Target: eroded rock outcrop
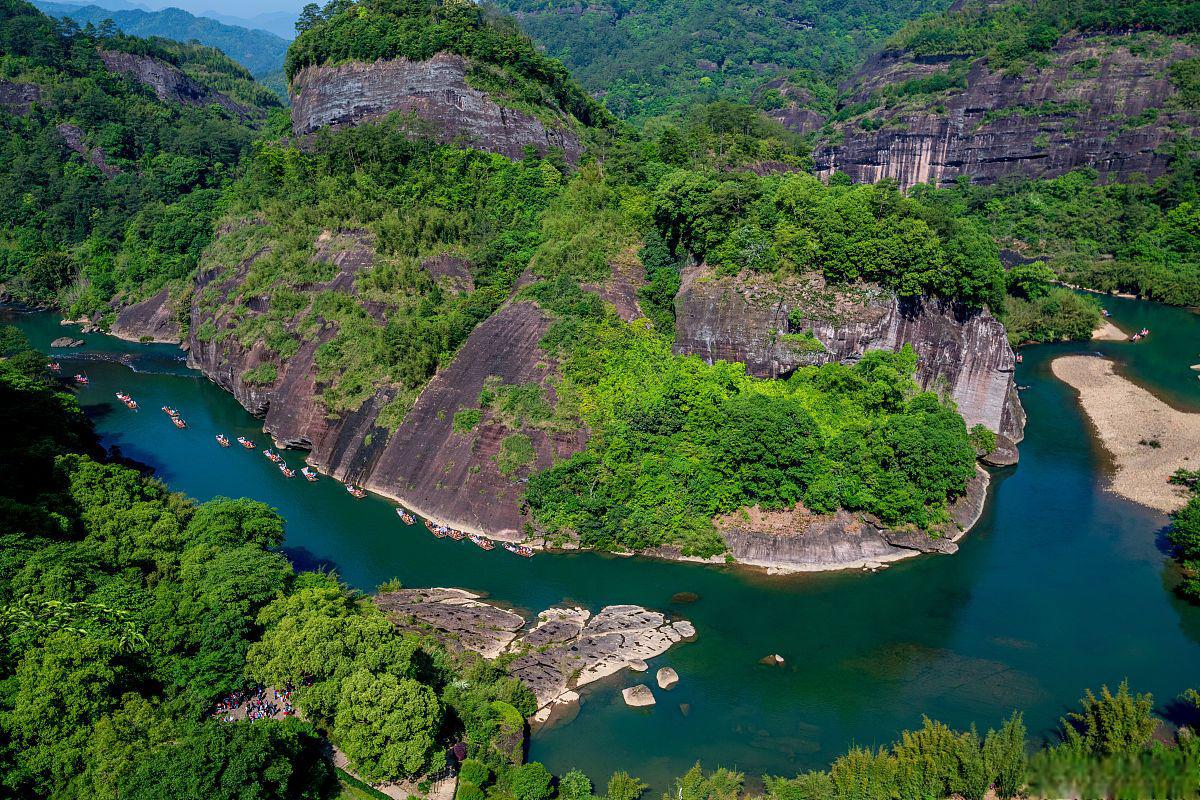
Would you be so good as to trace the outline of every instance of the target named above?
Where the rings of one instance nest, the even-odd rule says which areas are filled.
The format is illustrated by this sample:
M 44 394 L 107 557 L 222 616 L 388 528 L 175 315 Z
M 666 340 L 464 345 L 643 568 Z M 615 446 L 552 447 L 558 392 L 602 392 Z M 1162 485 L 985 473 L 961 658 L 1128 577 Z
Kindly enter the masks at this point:
M 971 311 L 950 302 L 924 298 L 900 298 L 869 284 L 848 290 L 834 290 L 816 275 L 777 280 L 773 276 L 746 274 L 736 277 L 718 277 L 702 265 L 685 268 L 676 304 L 677 330 L 675 353 L 698 355 L 710 363 L 719 360 L 745 362 L 748 373 L 758 377 L 784 377 L 800 366 L 832 362 L 854 362 L 870 349 L 897 350 L 910 343 L 918 355 L 917 380 L 923 388 L 943 392 L 955 401 L 969 428 L 980 423 L 997 433 L 1001 444 L 996 458 L 1016 462 L 1015 444 L 1023 437 L 1024 417 L 1013 379 L 1015 357 L 1002 324 L 985 311 Z M 790 318 L 801 318 L 801 329 L 819 341 L 820 347 L 788 337 Z
M 1157 178 L 1165 172 L 1171 158 L 1168 145 L 1178 137 L 1195 134 L 1200 117 L 1174 102 L 1179 94 L 1170 79 L 1169 65 L 1196 56 L 1200 49 L 1184 40 L 1141 33 L 1063 37 L 1051 51 L 1048 65 L 1028 67 L 1021 75 L 992 70 L 983 58 L 967 66 L 952 58 L 919 59 L 903 51 L 887 51 L 871 59 L 851 82 L 843 106 L 870 101 L 882 89 L 956 69 L 966 69 L 965 88 L 895 100 L 838 124 L 831 142 L 814 152 L 817 168 L 827 174 L 839 169 L 858 181 L 897 180 L 902 187 L 930 181 L 946 186 L 962 175 L 986 184 L 1011 174 L 1050 178 L 1083 166 L 1095 168 L 1105 179 Z M 800 131 L 814 130 L 815 122 L 800 103 L 773 112 L 777 119 Z
M 440 53 L 425 61 L 411 61 L 403 58 L 366 63 L 357 61 L 336 66 L 306 66 L 292 79 L 292 105 L 293 133 L 306 136 L 325 126 L 348 126 L 377 119 L 395 111 L 414 115 L 414 133 L 446 143 L 453 143 L 520 159 L 529 145 L 544 153 L 552 149 L 561 149 L 569 162 L 576 163 L 581 153 L 580 141 L 566 116 L 558 115 L 552 120 L 548 109 L 546 121 L 524 111 L 503 106 L 486 93 L 468 85 L 469 62 L 460 55 Z
M 177 308 L 171 297 L 169 288 L 164 288 L 153 296 L 143 301 L 120 308 L 109 332 L 113 335 L 129 341 L 147 341 L 161 343 L 181 343 L 181 334 L 177 314 Z
M 0 109 L 18 116 L 23 116 L 28 113 L 34 103 L 41 99 L 41 90 L 36 84 L 13 82 L 0 79 Z
M 120 168 L 107 162 L 105 153 L 102 148 L 89 146 L 86 141 L 86 135 L 80 127 L 67 123 L 63 123 L 56 126 L 56 130 L 62 138 L 67 148 L 83 157 L 86 161 L 99 170 L 104 176 L 110 178 L 122 172 Z
M 99 54 L 107 69 L 113 72 L 127 76 L 151 88 L 160 101 L 200 106 L 216 104 L 230 112 L 245 117 L 253 116 L 255 112 L 190 77 L 173 64 L 151 56 L 100 49 Z
M 795 572 L 866 568 L 925 553 L 953 554 L 958 551 L 957 541 L 977 520 L 985 504 L 990 478 L 985 470 L 977 468 L 975 477 L 968 483 L 967 490 L 950 508 L 951 521 L 931 532 L 912 529 L 891 530 L 870 515 L 841 511 L 828 515 L 812 515 L 800 508 L 786 511 L 768 512 L 752 509 L 723 516 L 715 521 L 732 554 L 739 562 L 780 572 Z
M 633 605 L 609 605 L 593 615 L 583 608 L 551 608 L 539 614 L 533 627 L 524 629 L 526 620 L 513 612 L 497 607 L 462 589 L 410 589 L 381 593 L 375 601 L 398 626 L 431 631 L 450 644 L 494 658 L 505 652 L 520 654 L 508 664 L 508 671 L 529 687 L 542 710 L 566 696 L 574 695 L 575 689 L 664 653 L 675 644 L 695 636 L 695 627 L 683 620 L 671 621 L 661 613 Z

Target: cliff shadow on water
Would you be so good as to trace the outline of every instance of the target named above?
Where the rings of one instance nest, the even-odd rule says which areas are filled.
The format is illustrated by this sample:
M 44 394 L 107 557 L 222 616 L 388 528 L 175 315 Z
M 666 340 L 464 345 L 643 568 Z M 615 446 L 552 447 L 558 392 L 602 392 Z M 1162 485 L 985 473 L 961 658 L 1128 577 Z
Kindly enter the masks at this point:
M 1024 709 L 1031 731 L 1047 734 L 1085 687 L 1128 680 L 1164 703 L 1195 681 L 1194 665 L 1200 662 L 1200 610 L 1181 604 L 1169 591 L 1171 572 L 1155 540 L 1166 518 L 1105 492 L 1104 463 L 1070 389 L 1048 372 L 1050 359 L 1062 352 L 1113 352 L 1138 382 L 1200 408 L 1200 384 L 1173 348 L 1183 336 L 1200 342 L 1194 315 L 1148 303 L 1105 300 L 1117 325 L 1151 327 L 1153 336 L 1136 344 L 1062 345 L 1028 348 L 1014 375 L 1029 417 L 1019 468 L 993 471 L 992 500 L 956 556 L 905 560 L 875 574 L 844 572 L 782 577 L 728 568 L 579 552 L 522 559 L 431 536 L 420 526 L 405 526 L 381 499 L 353 500 L 335 480 L 286 480 L 260 453 L 216 446 L 215 433 L 249 436 L 263 446 L 262 424 L 210 381 L 157 372 L 136 373 L 107 357 L 145 347 L 87 333 L 81 353 L 57 353 L 65 374 L 85 368 L 93 382 L 79 397 L 89 413 L 107 405 L 117 389 L 132 392 L 143 411 L 112 408 L 95 418 L 104 443 L 158 466 L 170 486 L 198 498 L 248 495 L 279 508 L 288 522 L 285 548 L 307 564 L 331 564 L 350 584 L 367 591 L 395 576 L 406 586 L 461 586 L 523 610 L 570 602 L 594 611 L 613 603 L 635 603 L 690 620 L 697 629 L 696 641 L 678 645 L 650 664 L 675 668 L 681 682 L 669 691 L 654 689 L 657 705 L 637 710 L 624 706 L 619 690 L 647 678 L 625 672 L 587 688 L 578 718 L 535 734 L 529 754 L 559 774 L 577 765 L 599 782 L 617 768 L 639 775 L 660 790 L 698 759 L 707 767 L 727 766 L 757 777 L 824 766 L 850 744 L 884 743 L 928 714 L 957 727 L 997 725 L 1014 707 Z M 45 314 L 17 319 L 36 346 L 44 348 L 63 330 Z M 190 427 L 179 432 L 157 408 L 167 403 L 181 410 Z M 781 667 L 758 663 L 772 652 L 784 657 Z M 286 450 L 284 458 L 297 468 L 299 455 Z

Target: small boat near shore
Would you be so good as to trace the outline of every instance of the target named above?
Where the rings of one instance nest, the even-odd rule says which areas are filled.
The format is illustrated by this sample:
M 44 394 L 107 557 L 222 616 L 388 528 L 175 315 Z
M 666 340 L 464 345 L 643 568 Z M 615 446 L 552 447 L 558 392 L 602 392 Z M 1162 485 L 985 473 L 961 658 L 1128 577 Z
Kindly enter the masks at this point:
M 366 497 L 366 493 L 363 489 L 352 484 L 346 484 L 346 489 L 349 494 L 357 499 L 362 499 Z
M 414 517 L 408 513 L 403 507 L 397 507 L 396 512 L 397 516 L 407 525 L 411 525 L 415 523 Z
M 287 478 L 291 478 L 295 477 L 296 473 L 294 469 L 289 468 L 283 463 L 279 463 L 279 468 L 281 473 Z
M 269 449 L 263 451 L 263 455 L 269 460 L 278 464 L 283 462 L 283 458 Z
M 315 482 L 319 479 L 317 473 L 313 470 L 306 466 L 306 467 L 301 468 L 301 474 L 310 482 Z
M 73 377 L 74 382 L 78 385 L 82 385 L 84 386 L 88 385 L 90 381 L 86 374 L 80 373 L 76 373 Z
M 47 367 L 51 372 L 58 373 L 61 371 L 61 365 L 57 362 L 51 362 L 47 364 Z
M 173 418 L 179 416 L 178 411 L 171 407 L 165 405 L 160 409 L 169 416 Z
M 480 547 L 481 549 L 490 551 L 495 548 L 495 544 L 492 540 L 477 534 L 472 534 L 468 537 L 470 541 Z
M 444 538 L 447 534 L 447 527 L 435 524 L 431 521 L 425 518 L 424 523 L 428 530 L 437 538 Z
M 230 440 L 223 434 L 217 434 L 215 438 L 218 444 L 222 447 L 230 447 Z
M 466 535 L 464 532 L 456 529 L 449 529 L 446 534 L 451 538 L 456 541 L 460 541 L 464 539 Z
M 505 542 L 503 545 L 504 549 L 512 553 L 525 558 L 533 558 L 534 552 L 530 547 L 509 542 Z
M 237 441 L 240 445 L 249 450 L 255 449 L 256 445 L 251 441 L 242 436 L 237 437 Z
M 175 426 L 180 429 L 184 429 L 188 427 L 186 421 L 179 417 L 171 417 L 172 421 Z

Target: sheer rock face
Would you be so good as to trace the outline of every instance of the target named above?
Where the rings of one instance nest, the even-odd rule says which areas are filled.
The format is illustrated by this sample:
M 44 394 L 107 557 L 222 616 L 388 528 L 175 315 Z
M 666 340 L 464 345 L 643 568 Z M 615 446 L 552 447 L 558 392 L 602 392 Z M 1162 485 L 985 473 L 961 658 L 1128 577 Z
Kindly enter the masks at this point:
M 410 112 L 418 119 L 415 132 L 445 143 L 455 143 L 520 159 L 529 145 L 541 153 L 560 148 L 569 162 L 577 162 L 582 148 L 565 115 L 551 125 L 526 112 L 502 106 L 485 93 L 468 85 L 466 78 L 470 63 L 461 56 L 442 52 L 425 61 L 410 61 L 403 58 L 366 63 L 353 62 L 337 66 L 309 66 L 300 71 L 292 80 L 292 105 L 293 133 L 306 136 L 325 126 L 349 126 L 380 118 L 392 112 Z
M 529 428 L 513 431 L 487 413 L 474 431 L 459 433 L 453 430 L 453 416 L 462 408 L 478 408 L 478 398 L 489 376 L 498 376 L 502 384 L 540 383 L 552 403 L 556 398 L 547 378 L 554 373 L 550 360 L 538 345 L 549 326 L 551 318 L 532 303 L 512 300 L 475 328 L 449 367 L 439 370 L 423 390 L 399 430 L 394 433 L 361 482 L 371 490 L 394 497 L 423 515 L 461 529 L 481 532 L 498 539 L 518 541 L 526 538 L 520 498 L 523 488 L 519 474 L 501 475 L 496 459 L 505 438 L 519 433 L 529 437 L 537 457 L 527 470 L 541 470 L 583 448 L 587 436 L 582 430 L 562 433 Z
M 374 425 L 375 416 L 392 396 L 383 390 L 356 412 L 331 418 L 320 400 L 315 363 L 316 350 L 336 333 L 331 325 L 321 325 L 314 335 L 296 330 L 295 322 L 288 326 L 301 343 L 298 351 L 282 365 L 261 340 L 245 347 L 236 337 L 220 335 L 238 326 L 239 319 L 228 312 L 212 317 L 213 336 L 198 335 L 212 315 L 203 306 L 203 298 L 210 291 L 223 300 L 238 292 L 253 262 L 267 253 L 266 249 L 256 252 L 236 268 L 227 272 L 214 268 L 202 269 L 197 278 L 191 312 L 188 363 L 231 393 L 249 412 L 264 418 L 264 430 L 278 443 L 313 450 L 309 460 L 328 472 L 347 471 L 352 463 L 369 455 L 371 449 L 362 445 L 367 436 L 379 432 Z M 373 243 L 363 231 L 338 234 L 326 233 L 317 239 L 315 258 L 335 264 L 337 270 L 332 279 L 312 289 L 353 293 L 356 273 L 373 265 Z M 247 371 L 264 364 L 277 364 L 277 379 L 267 386 L 249 383 L 242 377 Z M 246 307 L 248 316 L 265 314 L 270 310 L 268 297 L 248 297 Z M 383 314 L 380 308 L 368 306 L 368 313 Z
M 202 306 L 208 293 L 224 299 L 238 292 L 253 262 L 267 253 L 263 249 L 232 270 L 202 269 L 192 295 L 188 362 L 231 393 L 248 411 L 264 419 L 264 429 L 277 444 L 311 450 L 307 462 L 322 472 L 396 500 L 427 518 L 498 539 L 518 541 L 526 538 L 521 503 L 522 477 L 531 470 L 548 468 L 556 459 L 567 458 L 586 444 L 586 431 L 551 432 L 532 428 L 512 430 L 486 412 L 473 432 L 455 433 L 453 417 L 462 408 L 477 408 L 479 394 L 490 375 L 507 384 L 541 383 L 552 403 L 555 395 L 547 379 L 554 374 L 553 361 L 538 347 L 551 319 L 533 304 L 511 300 L 472 332 L 451 364 L 441 369 L 424 388 L 400 428 L 394 432 L 377 424 L 379 414 L 398 392 L 384 385 L 359 410 L 331 415 L 322 403 L 315 359 L 317 350 L 337 333 L 333 324 L 320 325 L 314 333 L 286 325 L 301 343 L 298 351 L 282 365 L 261 340 L 247 347 L 234 336 L 220 335 L 238 326 L 240 318 L 225 312 L 213 319 L 214 335 L 198 336 L 212 312 Z M 311 288 L 356 295 L 356 275 L 374 265 L 374 242 L 367 233 L 353 231 L 319 236 L 314 257 L 337 267 L 331 280 Z M 518 474 L 501 475 L 496 459 L 505 438 L 520 433 L 530 437 L 536 461 Z M 147 332 L 134 321 L 169 312 L 135 306 L 123 313 L 125 336 L 138 339 Z M 266 386 L 246 382 L 244 373 L 265 363 L 277 366 L 277 380 Z M 269 297 L 248 298 L 244 314 L 251 316 L 269 313 Z M 382 324 L 388 311 L 380 305 L 358 300 Z M 468 281 L 470 272 L 461 264 L 459 269 Z
M 216 104 L 230 112 L 244 117 L 255 116 L 254 111 L 211 89 L 187 75 L 177 67 L 165 61 L 146 55 L 139 55 L 100 49 L 99 54 L 107 69 L 115 73 L 125 75 L 151 88 L 160 101 L 181 103 L 187 105 L 202 106 Z
M 33 103 L 41 100 L 41 89 L 35 84 L 12 82 L 0 79 L 0 109 L 19 116 L 23 116 L 28 113 Z
M 1129 180 L 1142 175 L 1152 180 L 1165 172 L 1170 159 L 1168 144 L 1177 138 L 1195 133 L 1199 119 L 1194 112 L 1171 108 L 1177 91 L 1170 81 L 1169 65 L 1195 56 L 1200 49 L 1183 41 L 1157 37 L 1143 51 L 1131 52 L 1129 44 L 1146 39 L 1116 36 L 1064 36 L 1050 54 L 1050 64 L 1015 76 L 989 69 L 983 58 L 970 65 L 965 88 L 898 101 L 894 108 L 877 108 L 866 115 L 881 129 L 865 131 L 855 119 L 837 126 L 845 142 L 819 147 L 814 155 L 818 170 L 828 174 L 837 169 L 864 183 L 893 177 L 903 187 L 931 181 L 945 187 L 964 175 L 979 183 L 990 183 L 1004 176 L 1053 177 L 1081 167 L 1093 167 L 1107 180 Z M 855 91 L 844 101 L 847 105 L 867 100 L 875 90 L 946 71 L 955 59 L 918 59 L 905 52 L 889 51 L 870 59 L 850 85 Z M 783 123 L 802 132 L 814 129 L 814 118 L 797 104 L 772 112 Z
M 973 311 L 945 301 L 925 298 L 899 298 L 874 286 L 865 285 L 852 290 L 833 290 L 817 275 L 777 281 L 774 277 L 748 274 L 737 277 L 718 277 L 704 266 L 687 267 L 676 302 L 677 331 L 675 353 L 699 356 L 709 363 L 720 360 L 745 362 L 748 373 L 757 377 L 783 377 L 801 366 L 832 362 L 856 362 L 867 350 L 897 350 L 910 343 L 918 355 L 917 379 L 922 388 L 945 393 L 954 400 L 968 427 L 981 423 L 998 434 L 1001 446 L 1015 464 L 1015 444 L 1023 438 L 1024 416 L 1013 380 L 1015 357 L 1002 324 L 986 311 Z M 799 331 L 811 333 L 821 347 L 786 338 L 790 328 L 789 315 L 800 316 Z
M 149 341 L 161 343 L 181 343 L 180 330 L 175 313 L 176 308 L 170 297 L 169 290 L 164 288 L 154 296 L 138 303 L 120 309 L 110 331 L 113 336 L 132 341 Z
M 633 605 L 606 606 L 594 615 L 585 609 L 555 607 L 542 612 L 531 629 L 520 615 L 485 602 L 479 596 L 462 589 L 406 589 L 379 594 L 375 602 L 401 627 L 430 629 L 447 643 L 494 658 L 508 651 L 519 654 L 508 666 L 509 672 L 528 686 L 537 699 L 539 709 L 545 707 L 582 686 L 665 653 L 672 645 L 695 636 L 695 627 L 683 620 L 672 622 L 661 613 Z

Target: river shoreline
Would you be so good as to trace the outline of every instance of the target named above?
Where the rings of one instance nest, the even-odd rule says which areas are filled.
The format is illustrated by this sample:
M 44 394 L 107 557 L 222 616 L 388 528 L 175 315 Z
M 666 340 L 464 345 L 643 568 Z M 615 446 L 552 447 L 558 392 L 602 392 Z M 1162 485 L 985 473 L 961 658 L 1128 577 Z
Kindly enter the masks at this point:
M 749 548 L 739 546 L 743 537 L 732 534 L 724 535 L 729 548 L 725 553 L 707 557 L 685 555 L 677 547 L 667 546 L 614 554 L 713 566 L 732 566 L 749 571 L 774 576 L 853 571 L 876 572 L 893 563 L 922 555 L 956 553 L 957 544 L 981 518 L 989 498 L 990 473 L 977 464 L 975 477 L 964 494 L 950 508 L 952 522 L 945 525 L 936 538 L 921 530 L 898 535 L 867 519 L 843 511 L 831 524 L 833 540 L 820 543 L 834 558 L 763 558 L 750 555 Z M 583 548 L 550 545 L 543 536 L 532 539 L 506 538 L 484 530 L 480 526 L 442 514 L 431 513 L 391 488 L 368 481 L 361 486 L 369 492 L 392 502 L 423 520 L 499 542 L 523 543 L 535 551 L 551 554 L 578 551 Z M 97 333 L 135 344 L 173 344 L 186 349 L 178 340 L 147 342 L 139 337 L 93 330 Z M 808 546 L 808 542 L 801 542 L 806 532 L 785 532 L 777 537 L 775 544 Z M 305 452 L 277 439 L 263 426 L 275 449 Z M 338 480 L 305 457 L 305 464 L 330 480 Z M 860 529 L 873 530 L 878 541 L 864 541 Z M 64 326 L 90 323 L 90 320 L 64 320 L 59 323 Z M 221 386 L 199 370 L 188 367 L 214 385 Z
M 1113 458 L 1116 467 L 1109 490 L 1135 502 L 1164 513 L 1178 510 L 1186 499 L 1179 488 L 1167 482 L 1177 469 L 1196 469 L 1200 464 L 1200 414 L 1183 412 L 1173 408 L 1154 395 L 1115 372 L 1113 361 L 1096 356 L 1072 355 L 1057 358 L 1050 364 L 1054 375 L 1073 388 L 1100 442 Z

